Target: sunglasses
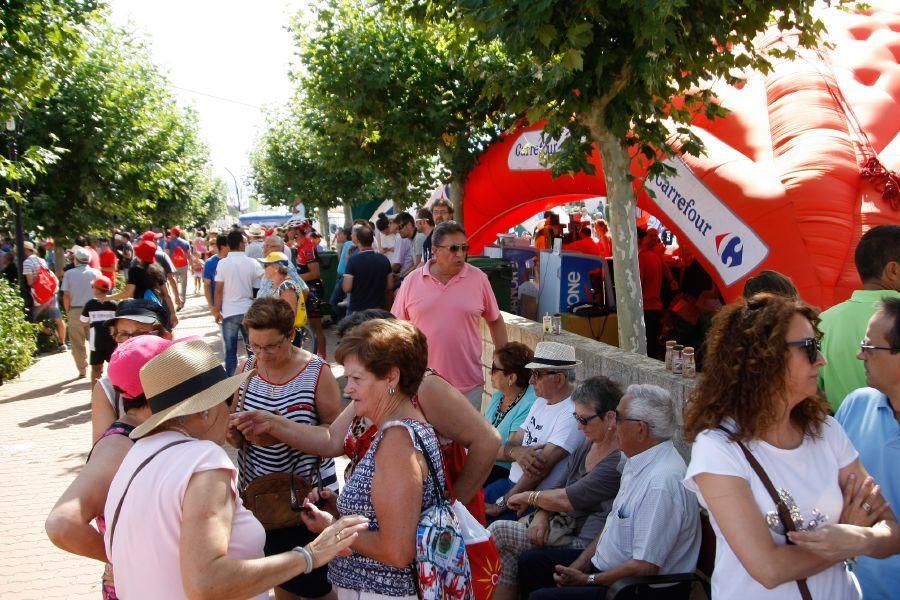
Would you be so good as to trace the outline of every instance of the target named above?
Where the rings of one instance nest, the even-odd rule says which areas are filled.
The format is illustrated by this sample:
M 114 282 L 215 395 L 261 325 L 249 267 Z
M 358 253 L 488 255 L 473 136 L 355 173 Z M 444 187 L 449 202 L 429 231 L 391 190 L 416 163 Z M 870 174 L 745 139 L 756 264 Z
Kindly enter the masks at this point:
M 491 374 L 493 374 L 497 372 L 501 372 L 505 373 L 508 371 L 502 367 L 496 365 L 492 363 L 490 370 Z
M 804 338 L 803 340 L 786 342 L 786 346 L 791 347 L 797 347 L 804 348 L 806 353 L 807 358 L 810 364 L 815 364 L 818 358 L 818 355 L 821 349 L 821 344 L 819 340 L 814 338 Z
M 161 336 L 160 332 L 156 330 L 152 330 L 150 331 L 124 332 L 117 332 L 111 335 L 115 342 L 120 344 L 132 338 L 146 335 Z
M 867 352 L 871 352 L 877 350 L 885 350 L 893 352 L 900 352 L 900 348 L 880 346 L 871 345 L 870 341 L 866 338 L 860 342 L 860 347 L 862 351 Z
M 469 249 L 469 244 L 456 244 L 452 245 L 446 246 L 442 245 L 435 247 L 447 249 L 451 253 L 455 254 L 461 251 L 467 253 Z
M 532 375 L 533 379 L 538 380 L 545 376 L 554 375 L 561 373 L 561 371 L 543 370 L 532 370 Z
M 581 416 L 574 412 L 572 414 L 575 420 L 582 426 L 586 426 L 593 420 L 602 416 L 599 414 L 595 414 L 590 416 L 586 418 Z

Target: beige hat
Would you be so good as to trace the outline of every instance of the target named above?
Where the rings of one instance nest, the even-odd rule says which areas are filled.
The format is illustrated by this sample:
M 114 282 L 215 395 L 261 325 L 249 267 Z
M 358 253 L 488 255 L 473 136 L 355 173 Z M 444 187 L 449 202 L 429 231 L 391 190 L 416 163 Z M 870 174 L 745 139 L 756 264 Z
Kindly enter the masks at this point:
M 34 244 L 30 241 L 24 241 L 23 246 L 24 250 L 34 252 L 35 248 Z
M 577 365 L 581 364 L 581 360 L 576 360 L 574 347 L 562 343 L 547 341 L 542 341 L 537 344 L 532 361 L 524 366 L 528 369 L 552 369 L 559 370 L 572 369 Z
M 260 224 L 252 224 L 247 228 L 246 232 L 249 238 L 256 238 L 263 237 L 264 231 Z
M 163 423 L 176 417 L 195 414 L 215 407 L 235 392 L 254 371 L 245 372 L 229 377 L 212 348 L 200 339 L 174 344 L 168 349 L 146 363 L 140 370 L 141 384 L 153 415 L 129 434 L 132 439 L 137 439 L 149 433 Z

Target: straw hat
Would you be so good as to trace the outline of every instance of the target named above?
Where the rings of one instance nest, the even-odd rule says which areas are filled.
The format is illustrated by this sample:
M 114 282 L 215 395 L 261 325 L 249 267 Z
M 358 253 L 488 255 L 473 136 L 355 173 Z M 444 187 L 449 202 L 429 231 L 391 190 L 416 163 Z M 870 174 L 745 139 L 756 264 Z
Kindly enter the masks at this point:
M 260 224 L 253 223 L 249 226 L 246 231 L 248 237 L 253 238 L 259 238 L 263 237 L 264 231 Z
M 137 439 L 149 433 L 163 423 L 177 417 L 194 414 L 213 408 L 235 392 L 254 371 L 250 371 L 229 377 L 212 348 L 203 341 L 194 340 L 175 344 L 145 364 L 140 370 L 140 378 L 143 390 L 151 409 L 152 416 L 131 432 L 130 438 Z
M 574 347 L 561 343 L 549 341 L 542 341 L 537 344 L 532 361 L 524 366 L 528 369 L 553 369 L 558 370 L 571 369 L 580 364 L 581 360 L 576 360 Z

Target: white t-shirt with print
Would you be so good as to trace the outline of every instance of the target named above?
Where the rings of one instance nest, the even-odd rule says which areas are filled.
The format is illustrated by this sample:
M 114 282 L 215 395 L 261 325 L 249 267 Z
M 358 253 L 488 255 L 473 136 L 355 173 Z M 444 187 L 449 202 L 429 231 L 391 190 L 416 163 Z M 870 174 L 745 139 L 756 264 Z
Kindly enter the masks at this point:
M 745 444 L 760 464 L 792 512 L 799 510 L 798 530 L 813 530 L 825 524 L 838 522 L 844 504 L 838 477 L 839 470 L 853 462 L 859 455 L 841 427 L 833 418 L 828 417 L 819 438 L 807 436 L 798 448 L 787 450 L 775 447 L 763 441 L 754 441 Z M 755 500 L 766 520 L 773 540 L 782 546 L 786 542 L 773 500 L 737 445 L 729 441 L 725 433 L 719 430 L 706 430 L 698 436 L 692 450 L 692 458 L 683 484 L 696 494 L 701 505 L 709 508 L 694 480 L 694 476 L 703 473 L 734 476 L 747 480 Z M 712 596 L 717 599 L 795 600 L 801 598 L 796 582 L 788 582 L 769 590 L 753 578 L 740 562 L 723 536 L 716 520 L 710 515 L 711 523 L 716 535 L 717 550 L 712 582 Z M 807 579 L 812 598 L 861 599 L 858 583 L 842 562 Z M 723 425 L 730 430 L 735 429 L 732 421 Z M 735 514 L 728 518 L 742 518 Z
M 538 397 L 534 402 L 525 420 L 520 428 L 524 435 L 522 445 L 526 447 L 547 444 L 552 444 L 565 450 L 570 454 L 575 451 L 583 438 L 573 414 L 575 405 L 570 397 L 552 405 L 548 404 L 546 399 Z M 563 459 L 559 461 L 536 489 L 548 489 L 562 486 L 565 475 L 567 460 Z M 512 462 L 509 479 L 515 483 L 521 478 L 523 471 L 517 462 Z

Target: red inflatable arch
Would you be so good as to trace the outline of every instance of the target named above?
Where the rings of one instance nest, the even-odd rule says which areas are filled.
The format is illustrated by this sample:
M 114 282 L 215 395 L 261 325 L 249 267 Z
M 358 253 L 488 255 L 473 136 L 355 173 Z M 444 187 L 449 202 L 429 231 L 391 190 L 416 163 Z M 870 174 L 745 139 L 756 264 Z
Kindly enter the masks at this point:
M 891 179 L 882 168 L 900 172 L 900 3 L 884 0 L 870 3 L 871 9 L 854 14 L 826 8 L 822 14 L 833 49 L 801 52 L 797 60 L 779 62 L 768 76 L 754 75 L 740 88 L 716 86 L 718 100 L 732 112 L 725 118 L 710 122 L 698 117 L 692 126 L 706 143 L 707 157 L 678 157 L 669 162 L 678 169 L 677 177 L 648 179 L 645 185 L 655 191 L 655 199 L 637 182 L 638 204 L 677 233 L 681 242 L 693 247 L 728 301 L 740 295 L 745 278 L 763 269 L 773 269 L 791 276 L 805 300 L 824 309 L 847 298 L 860 285 L 852 256 L 860 235 L 877 224 L 900 223 L 900 179 Z M 581 199 L 607 195 L 598 153 L 591 158 L 599 174 L 553 177 L 539 162 L 540 124 L 515 131 L 489 148 L 469 177 L 465 190 L 464 217 L 473 254 L 495 240 L 497 234 L 548 208 Z M 552 141 L 542 151 L 552 153 L 556 142 Z

